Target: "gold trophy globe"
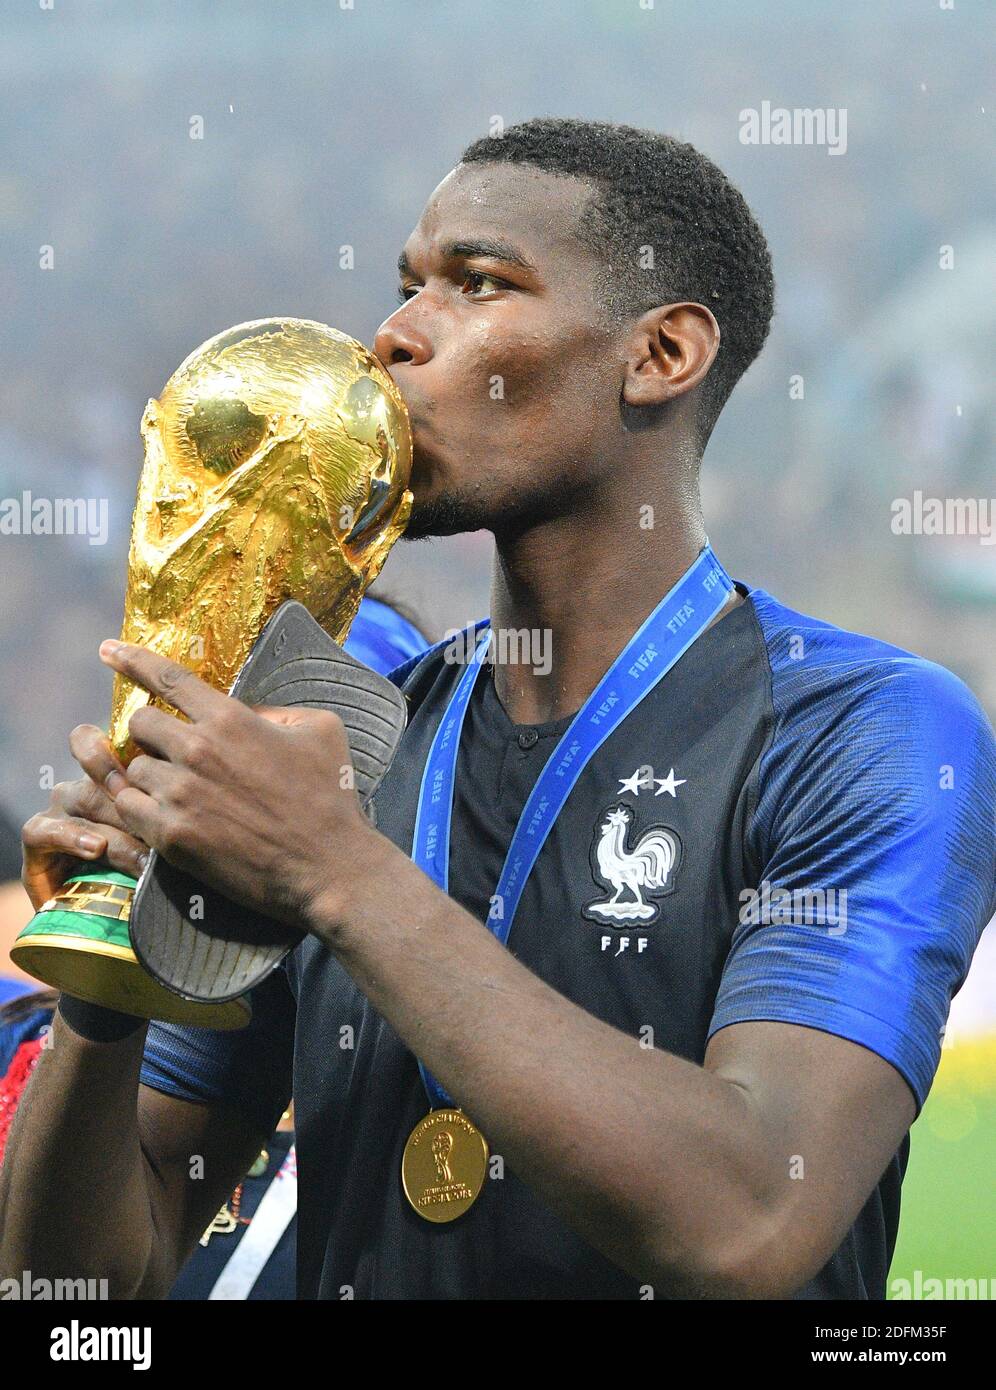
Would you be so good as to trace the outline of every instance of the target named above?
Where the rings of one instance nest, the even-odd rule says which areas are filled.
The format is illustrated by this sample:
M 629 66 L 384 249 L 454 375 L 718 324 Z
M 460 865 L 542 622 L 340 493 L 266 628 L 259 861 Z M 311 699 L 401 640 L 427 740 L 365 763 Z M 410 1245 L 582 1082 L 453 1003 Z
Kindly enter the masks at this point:
M 149 400 L 140 425 L 145 452 L 131 534 L 122 640 L 149 648 L 188 667 L 217 689 L 228 692 L 268 620 L 287 599 L 299 601 L 336 642 L 344 642 L 363 597 L 407 523 L 410 510 L 411 435 L 406 408 L 388 372 L 362 344 L 328 326 L 308 320 L 277 318 L 243 323 L 208 340 L 182 362 L 157 400 Z M 100 867 L 73 875 L 22 931 L 10 955 L 18 966 L 53 988 L 133 1015 L 221 1029 L 241 1028 L 251 1015 L 244 998 L 204 1004 L 166 989 L 140 965 L 130 943 L 128 921 L 136 880 Z M 171 708 L 119 674 L 114 681 L 109 738 L 124 765 L 137 753 L 127 727 L 134 711 L 148 702 Z

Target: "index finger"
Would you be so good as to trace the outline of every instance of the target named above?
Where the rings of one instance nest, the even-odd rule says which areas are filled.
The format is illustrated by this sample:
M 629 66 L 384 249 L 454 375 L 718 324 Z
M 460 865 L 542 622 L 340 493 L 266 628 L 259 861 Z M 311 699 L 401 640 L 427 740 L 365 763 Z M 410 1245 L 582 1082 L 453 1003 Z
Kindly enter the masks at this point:
M 99 655 L 104 662 L 155 696 L 159 697 L 195 722 L 231 703 L 229 697 L 212 688 L 187 668 L 146 648 L 107 638 L 100 646 Z
M 97 790 L 106 788 L 108 801 L 127 784 L 124 768 L 114 753 L 107 735 L 95 725 L 80 724 L 72 730 L 69 737 L 70 751 Z

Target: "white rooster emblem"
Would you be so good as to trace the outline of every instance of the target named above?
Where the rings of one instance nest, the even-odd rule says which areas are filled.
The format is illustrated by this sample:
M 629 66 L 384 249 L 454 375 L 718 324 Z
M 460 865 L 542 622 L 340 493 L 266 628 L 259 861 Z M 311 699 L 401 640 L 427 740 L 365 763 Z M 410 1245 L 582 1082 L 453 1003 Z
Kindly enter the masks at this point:
M 648 922 L 656 918 L 659 912 L 659 904 L 646 902 L 643 895 L 670 891 L 680 855 L 680 841 L 675 833 L 663 827 L 653 827 L 642 835 L 632 849 L 627 848 L 627 832 L 634 813 L 628 806 L 621 805 L 608 810 L 599 828 L 593 856 L 597 877 L 614 889 L 611 897 L 584 905 L 584 914 L 591 919 L 613 923 Z

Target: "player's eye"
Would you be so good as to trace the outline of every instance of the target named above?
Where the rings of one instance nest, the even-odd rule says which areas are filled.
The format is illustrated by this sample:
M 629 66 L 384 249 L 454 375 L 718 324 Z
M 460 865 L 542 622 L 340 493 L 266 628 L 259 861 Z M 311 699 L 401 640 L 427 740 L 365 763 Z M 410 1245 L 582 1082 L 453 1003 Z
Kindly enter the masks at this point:
M 418 293 L 420 286 L 409 284 L 399 286 L 397 295 L 399 303 L 407 302 L 411 298 Z
M 461 287 L 461 292 L 465 292 L 474 297 L 492 294 L 508 287 L 507 282 L 482 272 L 474 270 L 465 270 Z

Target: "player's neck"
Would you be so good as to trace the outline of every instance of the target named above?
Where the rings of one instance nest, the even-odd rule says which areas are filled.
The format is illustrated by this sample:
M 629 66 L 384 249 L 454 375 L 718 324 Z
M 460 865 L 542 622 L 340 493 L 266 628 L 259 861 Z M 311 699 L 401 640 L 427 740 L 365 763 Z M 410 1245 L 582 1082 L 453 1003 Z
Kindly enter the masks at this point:
M 637 501 L 615 507 L 608 516 L 594 508 L 543 523 L 514 536 L 498 538 L 492 577 L 491 616 L 496 638 L 495 686 L 502 705 L 514 723 L 544 723 L 577 712 L 622 648 L 667 591 L 691 565 L 706 539 L 696 498 L 682 505 L 673 502 L 648 510 Z M 502 633 L 528 634 L 528 639 L 500 641 Z

